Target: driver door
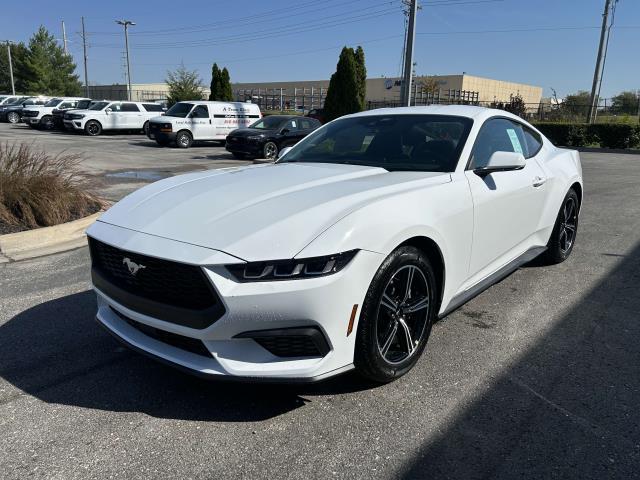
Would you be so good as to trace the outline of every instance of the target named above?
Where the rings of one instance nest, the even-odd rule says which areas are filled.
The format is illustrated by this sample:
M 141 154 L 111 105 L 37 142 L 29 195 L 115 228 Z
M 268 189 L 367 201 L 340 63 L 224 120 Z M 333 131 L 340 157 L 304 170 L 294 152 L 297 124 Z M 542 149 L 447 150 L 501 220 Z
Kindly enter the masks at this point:
M 207 105 L 196 105 L 195 107 L 189 115 L 190 123 L 190 127 L 194 140 L 205 140 L 213 138 L 215 129 L 211 118 L 209 110 Z
M 465 173 L 471 191 L 474 207 L 474 225 L 472 253 L 469 266 L 470 284 L 474 284 L 513 260 L 533 246 L 535 232 L 537 231 L 546 192 L 545 175 L 537 161 L 529 154 L 522 127 L 518 122 L 504 118 L 493 118 L 486 121 L 476 139 L 470 164 Z M 481 176 L 473 172 L 475 168 L 486 166 L 492 154 L 497 151 L 516 152 L 523 154 L 526 160 L 525 167 L 518 170 L 500 171 Z

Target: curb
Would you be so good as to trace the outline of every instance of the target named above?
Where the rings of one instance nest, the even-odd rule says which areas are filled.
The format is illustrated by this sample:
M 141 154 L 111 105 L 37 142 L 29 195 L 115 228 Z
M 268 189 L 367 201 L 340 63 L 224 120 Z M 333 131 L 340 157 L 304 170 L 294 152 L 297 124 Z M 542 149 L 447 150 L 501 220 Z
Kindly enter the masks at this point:
M 91 215 L 68 223 L 10 234 L 0 235 L 0 264 L 34 258 L 75 249 L 86 245 L 86 239 L 85 230 L 104 212 L 103 208 L 98 212 Z

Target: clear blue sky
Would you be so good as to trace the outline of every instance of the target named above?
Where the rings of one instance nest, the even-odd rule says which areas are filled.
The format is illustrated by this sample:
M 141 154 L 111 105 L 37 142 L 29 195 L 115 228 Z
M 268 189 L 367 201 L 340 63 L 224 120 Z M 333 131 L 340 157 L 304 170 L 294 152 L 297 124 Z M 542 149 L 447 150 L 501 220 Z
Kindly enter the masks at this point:
M 84 14 L 89 38 L 89 79 L 92 84 L 122 83 L 124 78 L 123 58 L 124 44 L 122 28 L 114 23 L 115 18 L 128 18 L 138 23 L 131 30 L 132 82 L 137 83 L 162 82 L 167 72 L 183 62 L 189 68 L 198 70 L 205 84 L 210 82 L 210 65 L 214 61 L 229 68 L 233 82 L 328 79 L 334 69 L 341 46 L 362 44 L 365 50 L 369 76 L 398 76 L 404 28 L 400 0 L 205 0 L 156 0 L 152 1 L 114 0 L 93 2 L 31 0 L 3 2 L 0 20 L 0 38 L 25 42 L 41 23 L 61 39 L 61 21 L 65 19 L 70 48 L 81 73 L 82 47 L 79 35 L 80 17 Z M 560 96 L 581 89 L 590 90 L 604 0 L 422 0 L 423 9 L 418 14 L 416 60 L 418 74 L 455 74 L 465 72 L 475 75 L 534 84 L 543 87 L 547 96 L 554 87 Z M 607 97 L 623 90 L 640 89 L 640 0 L 619 0 L 611 37 L 602 94 Z

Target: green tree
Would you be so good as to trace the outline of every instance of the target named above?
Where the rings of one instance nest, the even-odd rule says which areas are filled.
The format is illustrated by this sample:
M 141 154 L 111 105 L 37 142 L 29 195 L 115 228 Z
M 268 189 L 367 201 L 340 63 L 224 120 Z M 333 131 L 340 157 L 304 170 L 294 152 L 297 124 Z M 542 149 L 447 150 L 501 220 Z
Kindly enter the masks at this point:
M 64 53 L 63 48 L 58 45 L 53 35 L 50 34 L 44 26 L 40 26 L 39 30 L 31 37 L 23 64 L 19 69 L 21 79 L 24 83 L 24 88 L 26 92 L 35 94 L 62 95 L 68 96 L 79 95 L 81 91 L 81 84 L 78 77 L 75 73 L 76 66 L 71 56 Z
M 365 62 L 365 56 L 363 48 L 359 45 L 354 52 L 354 56 L 356 64 L 357 82 L 358 80 L 358 98 L 360 106 L 360 110 L 363 110 L 365 107 L 366 91 L 366 82 L 367 74 Z
M 212 68 L 212 78 L 211 82 L 209 100 L 214 101 L 233 101 L 233 96 L 230 81 L 230 76 L 226 67 L 220 69 L 215 62 Z
M 167 101 L 170 106 L 180 101 L 195 100 L 199 100 L 203 99 L 202 82 L 197 72 L 188 70 L 182 65 L 174 71 L 168 71 L 166 80 L 169 90 Z
M 561 108 L 566 112 L 572 115 L 580 117 L 585 117 L 588 113 L 590 102 L 590 93 L 587 91 L 581 90 L 573 94 L 569 94 L 566 96 Z
M 617 95 L 612 98 L 612 111 L 617 114 L 637 115 L 639 106 L 639 97 L 637 93 L 632 91 L 624 91 Z
M 329 121 L 347 114 L 354 113 L 362 110 L 359 97 L 358 84 L 358 69 L 355 57 L 354 50 L 345 46 L 342 50 L 337 64 L 336 71 L 331 77 L 325 100 L 324 108 L 327 121 Z
M 27 48 L 22 42 L 17 44 L 11 44 L 11 50 L 12 64 L 14 76 L 14 83 L 17 94 L 26 92 L 25 84 L 24 63 L 27 52 Z M 11 92 L 11 83 L 6 42 L 0 45 L 0 93 Z
M 215 62 L 212 67 L 212 79 L 210 85 L 210 91 L 209 100 L 212 101 L 219 100 L 221 95 L 220 89 L 221 87 L 221 71 Z

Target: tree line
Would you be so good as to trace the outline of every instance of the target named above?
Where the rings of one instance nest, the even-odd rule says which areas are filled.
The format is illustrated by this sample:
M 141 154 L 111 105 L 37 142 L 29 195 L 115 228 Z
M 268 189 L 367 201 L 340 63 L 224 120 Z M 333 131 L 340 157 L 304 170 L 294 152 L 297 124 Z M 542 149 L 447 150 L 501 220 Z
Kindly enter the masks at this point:
M 81 94 L 82 86 L 78 76 L 74 73 L 76 66 L 70 54 L 64 54 L 64 49 L 58 44 L 55 38 L 44 26 L 40 26 L 25 46 L 23 42 L 10 44 L 15 87 L 16 93 L 36 95 L 40 94 L 66 96 L 75 96 Z M 0 48 L 0 92 L 11 92 L 11 85 L 8 54 L 5 43 Z

